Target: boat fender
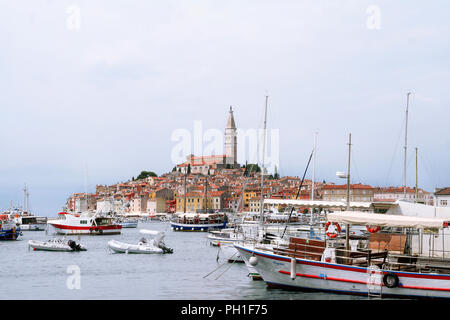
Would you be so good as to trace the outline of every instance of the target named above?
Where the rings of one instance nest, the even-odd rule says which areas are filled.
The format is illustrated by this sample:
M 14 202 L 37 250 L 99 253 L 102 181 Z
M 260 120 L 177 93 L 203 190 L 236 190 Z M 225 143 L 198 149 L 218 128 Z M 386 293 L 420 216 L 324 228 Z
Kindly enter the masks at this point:
M 334 238 L 337 237 L 340 232 L 341 232 L 341 228 L 339 224 L 335 222 L 332 224 L 336 227 L 336 231 L 337 232 L 333 233 L 327 231 L 332 222 L 328 221 L 325 226 L 326 235 L 330 238 Z
M 394 273 L 388 272 L 390 273 L 386 273 L 383 277 L 383 282 L 386 287 L 390 288 L 394 288 L 398 286 L 399 281 L 398 276 Z
M 251 258 L 250 256 L 249 263 L 251 266 L 256 266 L 258 264 L 258 260 L 257 257 L 253 256 Z
M 104 231 L 100 229 L 98 230 L 99 234 L 102 234 L 103 232 Z
M 380 227 L 379 226 L 371 227 L 367 225 L 366 227 L 367 231 L 369 231 L 371 233 L 375 233 L 379 231 L 380 229 Z
M 295 280 L 296 276 L 296 260 L 293 256 L 291 259 L 291 263 L 290 276 L 292 280 Z

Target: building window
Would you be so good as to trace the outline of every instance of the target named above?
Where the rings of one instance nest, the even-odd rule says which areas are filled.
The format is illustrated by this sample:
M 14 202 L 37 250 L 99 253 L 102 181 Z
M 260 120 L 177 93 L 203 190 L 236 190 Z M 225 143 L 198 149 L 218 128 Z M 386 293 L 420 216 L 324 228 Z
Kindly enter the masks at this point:
M 441 207 L 442 206 L 447 206 L 447 200 L 440 200 Z

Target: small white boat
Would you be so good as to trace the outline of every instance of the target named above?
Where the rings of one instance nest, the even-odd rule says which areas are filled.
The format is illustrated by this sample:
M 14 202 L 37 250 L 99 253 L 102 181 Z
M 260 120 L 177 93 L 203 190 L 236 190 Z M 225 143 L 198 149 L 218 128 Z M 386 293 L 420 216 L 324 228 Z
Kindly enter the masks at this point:
M 122 228 L 137 228 L 138 224 L 138 219 L 124 219 L 124 220 L 120 222 Z
M 149 240 L 142 237 L 138 244 L 131 244 L 113 240 L 108 241 L 108 247 L 112 250 L 117 253 L 125 253 L 148 254 L 152 254 L 173 253 L 173 249 L 169 248 L 164 244 L 163 239 L 166 235 L 162 232 L 142 229 L 140 231 L 141 233 L 154 236 L 155 237 Z
M 33 248 L 33 251 L 39 250 L 48 251 L 73 252 L 78 251 L 85 251 L 87 250 L 83 245 L 79 244 L 72 240 L 68 240 L 67 242 L 63 239 L 51 239 L 53 240 L 43 241 L 29 240 L 28 242 L 29 248 Z

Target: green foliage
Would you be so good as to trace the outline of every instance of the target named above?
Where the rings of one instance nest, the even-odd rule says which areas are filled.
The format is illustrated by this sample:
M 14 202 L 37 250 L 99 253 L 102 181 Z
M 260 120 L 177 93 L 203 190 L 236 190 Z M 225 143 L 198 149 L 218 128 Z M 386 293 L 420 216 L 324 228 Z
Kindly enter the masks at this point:
M 137 180 L 144 179 L 148 177 L 157 177 L 157 174 L 153 173 L 155 172 L 149 171 L 141 171 L 141 172 L 136 179 Z

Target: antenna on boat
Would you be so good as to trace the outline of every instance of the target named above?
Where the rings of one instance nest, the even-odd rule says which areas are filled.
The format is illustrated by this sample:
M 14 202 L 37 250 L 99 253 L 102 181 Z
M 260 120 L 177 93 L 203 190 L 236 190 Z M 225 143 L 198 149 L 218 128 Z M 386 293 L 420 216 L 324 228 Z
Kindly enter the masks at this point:
M 406 200 L 406 196 L 407 174 L 407 136 L 408 124 L 409 98 L 411 94 L 411 92 L 408 92 L 407 95 L 406 115 L 405 134 L 404 156 L 404 190 L 403 195 L 404 193 L 404 197 Z

